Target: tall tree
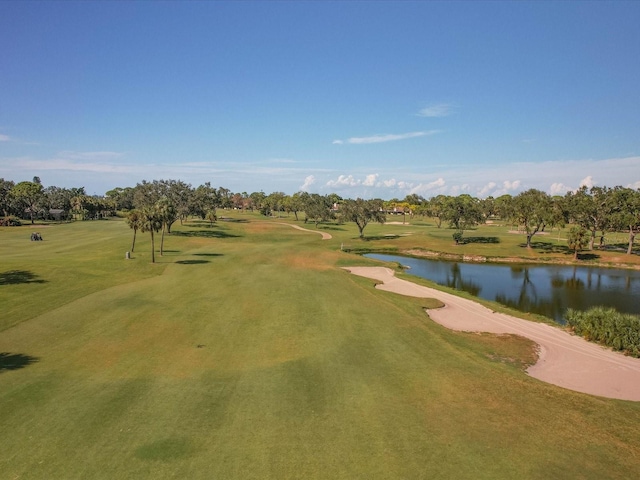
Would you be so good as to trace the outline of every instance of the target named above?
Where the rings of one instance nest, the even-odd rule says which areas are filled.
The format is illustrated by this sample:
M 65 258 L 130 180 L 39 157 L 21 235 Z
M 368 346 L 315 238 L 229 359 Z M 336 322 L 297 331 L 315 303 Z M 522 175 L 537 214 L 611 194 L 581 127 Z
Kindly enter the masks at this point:
M 134 251 L 136 239 L 137 231 L 141 228 L 142 224 L 142 217 L 139 211 L 134 209 L 129 212 L 126 217 L 126 221 L 129 226 L 133 231 L 133 238 L 132 242 L 131 251 L 132 253 Z
M 301 192 L 297 192 L 292 195 L 284 197 L 284 205 L 285 211 L 294 213 L 295 219 L 297 221 L 299 220 L 298 216 L 298 212 L 302 210 L 303 208 L 302 196 Z
M 70 213 L 72 209 L 72 198 L 82 195 L 85 195 L 85 187 L 73 188 L 68 189 L 55 186 L 50 186 L 44 189 L 44 192 L 47 198 L 48 208 L 59 209 L 64 210 L 65 215 Z
M 595 240 L 598 231 L 602 231 L 602 237 L 607 228 L 610 216 L 608 198 L 610 194 L 610 190 L 605 187 L 593 187 L 589 190 L 584 186 L 574 192 L 568 192 L 565 196 L 565 202 L 570 220 L 590 232 L 589 245 L 591 251 L 594 247 Z
M 531 189 L 517 195 L 513 198 L 512 213 L 512 217 L 519 225 L 523 226 L 526 234 L 526 244 L 527 248 L 531 248 L 531 240 L 533 236 L 544 228 L 544 226 L 552 220 L 552 205 L 551 198 L 544 192 L 535 189 Z
M 220 198 L 216 189 L 211 186 L 210 182 L 206 182 L 206 183 L 197 187 L 194 192 L 191 198 L 191 213 L 198 216 L 204 220 L 209 214 L 209 212 L 215 212 L 220 205 Z
M 140 211 L 140 232 L 150 232 L 151 238 L 151 253 L 152 263 L 155 263 L 155 246 L 154 233 L 158 232 L 162 229 L 163 221 L 156 205 L 145 205 Z
M 107 191 L 105 195 L 107 199 L 111 201 L 115 210 L 124 210 L 126 211 L 134 209 L 134 188 L 130 187 L 120 188 L 122 187 L 117 187 L 113 189 L 108 191 Z
M 167 233 L 170 234 L 172 224 L 180 218 L 181 222 L 187 217 L 189 210 L 191 201 L 193 194 L 193 190 L 190 185 L 178 180 L 159 180 L 160 186 L 161 198 L 165 198 L 167 203 L 173 207 L 170 209 L 165 209 L 165 228 Z
M 612 211 L 611 218 L 612 225 L 617 229 L 628 231 L 628 244 L 627 253 L 629 256 L 632 252 L 635 237 L 640 229 L 640 190 L 634 190 L 630 188 L 625 188 L 618 186 L 612 190 L 610 199 L 611 211 Z
M 9 214 L 11 207 L 12 199 L 11 192 L 15 185 L 13 181 L 9 181 L 2 178 L 0 178 L 0 212 L 1 210 L 6 218 Z
M 164 244 L 165 232 L 170 233 L 169 230 L 170 226 L 175 220 L 177 216 L 176 210 L 174 206 L 171 202 L 167 197 L 162 197 L 155 205 L 158 215 L 162 223 L 162 231 L 160 249 L 160 255 L 163 256 L 163 251 Z
M 340 206 L 340 218 L 345 221 L 350 221 L 355 222 L 359 230 L 359 238 L 364 238 L 363 232 L 366 226 L 371 222 L 385 223 L 386 217 L 384 210 L 384 202 L 378 199 L 366 200 L 359 198 L 355 200 L 348 199 L 342 202 Z
M 263 206 L 263 213 L 266 215 L 270 215 L 279 216 L 279 212 L 284 211 L 284 207 L 286 195 L 284 192 L 273 192 L 266 197 Z
M 335 217 L 333 210 L 333 205 L 332 200 L 328 197 L 313 193 L 309 195 L 306 191 L 301 194 L 301 200 L 303 204 L 303 209 L 305 213 L 305 223 L 312 220 L 317 228 L 319 223 L 331 220 Z
M 514 217 L 514 206 L 513 197 L 509 194 L 504 194 L 495 199 L 494 204 L 494 214 L 498 216 L 502 221 L 511 221 Z
M 30 215 L 31 223 L 34 224 L 34 219 L 42 204 L 45 199 L 45 197 L 41 183 L 24 181 L 15 185 L 11 192 L 11 194 L 23 211 L 27 211 Z
M 428 203 L 428 215 L 435 219 L 437 228 L 441 228 L 442 223 L 446 205 L 448 197 L 441 194 L 431 198 Z
M 462 194 L 456 197 L 449 197 L 445 203 L 442 218 L 449 222 L 449 226 L 456 229 L 462 235 L 467 229 L 480 223 L 483 219 L 483 214 L 479 200 L 467 194 Z
M 258 191 L 260 192 L 253 192 L 249 195 L 250 205 L 251 210 L 255 209 L 260 210 L 263 208 L 263 204 L 265 200 L 266 196 L 266 194 L 262 191 Z

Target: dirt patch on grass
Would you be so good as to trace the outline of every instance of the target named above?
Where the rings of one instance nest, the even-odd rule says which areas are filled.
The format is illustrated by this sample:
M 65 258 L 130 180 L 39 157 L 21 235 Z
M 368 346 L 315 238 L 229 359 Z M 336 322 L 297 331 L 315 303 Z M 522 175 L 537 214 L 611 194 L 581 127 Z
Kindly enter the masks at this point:
M 333 269 L 333 264 L 335 260 L 335 254 L 324 252 L 317 252 L 313 255 L 293 253 L 287 255 L 281 260 L 285 265 L 292 268 L 309 270 L 322 271 Z

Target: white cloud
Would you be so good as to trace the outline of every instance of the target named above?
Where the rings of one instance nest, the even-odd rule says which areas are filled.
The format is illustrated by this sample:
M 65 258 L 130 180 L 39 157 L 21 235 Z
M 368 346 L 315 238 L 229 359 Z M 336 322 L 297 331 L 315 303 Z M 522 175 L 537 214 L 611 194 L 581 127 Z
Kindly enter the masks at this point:
M 374 186 L 377 178 L 378 176 L 378 174 L 369 174 L 371 175 L 367 175 L 365 179 L 362 183 L 365 186 Z
M 580 187 L 585 186 L 588 188 L 592 188 L 595 184 L 592 176 L 588 176 L 586 177 L 580 181 Z
M 440 130 L 430 130 L 428 131 L 420 131 L 401 134 L 384 134 L 365 137 L 352 137 L 346 140 L 347 143 L 352 144 L 370 144 L 409 139 L 418 137 L 429 136 L 440 133 Z M 340 140 L 334 140 L 332 144 L 344 144 L 346 141 Z
M 453 196 L 457 196 L 461 194 L 470 192 L 471 188 L 469 184 L 465 183 L 466 184 L 452 186 L 449 190 L 449 194 Z
M 520 186 L 522 181 L 518 180 L 514 180 L 516 181 L 504 181 L 503 184 L 503 189 L 508 192 L 508 191 L 512 191 L 517 190 Z
M 436 180 L 429 182 L 425 184 L 421 183 L 411 189 L 410 193 L 421 194 L 434 194 L 436 195 L 443 192 L 446 184 L 445 180 L 441 177 Z
M 0 142 L 10 141 L 10 137 L 8 135 L 0 134 Z
M 567 186 L 562 183 L 553 183 L 550 188 L 549 194 L 554 195 L 563 195 L 572 190 L 571 188 Z
M 308 175 L 305 179 L 303 184 L 298 188 L 302 191 L 308 191 L 309 187 L 316 183 L 316 179 L 314 175 Z
M 479 196 L 483 197 L 489 195 L 491 191 L 495 188 L 497 184 L 492 181 L 482 187 L 478 192 Z
M 360 181 L 356 180 L 352 175 L 341 175 L 335 180 L 331 180 L 326 183 L 326 185 L 331 187 L 350 186 L 356 186 L 360 184 Z
M 636 189 L 640 189 L 640 181 L 636 181 L 636 182 L 632 184 L 628 184 L 627 187 L 630 188 Z
M 393 187 L 397 184 L 396 180 L 392 178 L 392 179 L 387 180 L 383 181 L 377 185 L 381 185 L 388 188 Z
M 452 114 L 452 107 L 450 104 L 443 103 L 437 104 L 426 107 L 420 110 L 417 115 L 423 117 L 444 117 Z

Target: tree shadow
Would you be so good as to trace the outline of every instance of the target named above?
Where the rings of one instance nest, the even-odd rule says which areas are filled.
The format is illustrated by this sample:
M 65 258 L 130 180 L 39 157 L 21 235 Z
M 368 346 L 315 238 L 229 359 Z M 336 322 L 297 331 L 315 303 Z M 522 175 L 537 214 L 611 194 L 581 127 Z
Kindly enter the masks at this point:
M 210 261 L 208 260 L 203 260 L 196 259 L 192 260 L 183 260 L 177 261 L 174 263 L 178 264 L 187 265 L 199 264 L 203 264 L 210 263 Z
M 4 371 L 15 370 L 23 368 L 39 361 L 37 357 L 21 354 L 14 354 L 6 352 L 0 352 L 0 374 Z
M 172 235 L 180 236 L 185 237 L 192 237 L 215 238 L 237 238 L 240 236 L 227 233 L 223 231 L 215 231 L 211 230 L 207 231 L 197 230 L 192 231 L 177 231 L 172 233 Z
M 225 217 L 220 217 L 219 220 L 222 221 L 232 223 L 248 223 L 248 220 L 246 219 L 241 219 Z
M 394 240 L 400 238 L 400 235 L 394 234 L 386 234 L 384 235 L 365 236 L 360 240 L 366 241 L 387 240 Z M 354 237 L 359 239 L 361 238 L 359 237 Z
M 41 279 L 35 274 L 29 271 L 21 270 L 13 270 L 0 273 L 0 285 L 18 284 L 31 283 L 46 283 L 46 280 Z
M 601 258 L 601 256 L 597 254 L 591 253 L 578 253 L 577 258 L 579 260 L 595 260 Z
M 540 252 L 545 253 L 565 253 L 565 254 L 570 252 L 568 246 L 550 242 L 532 241 L 531 244 L 531 248 Z M 526 248 L 526 243 L 521 243 L 520 246 Z
M 500 243 L 500 239 L 497 237 L 484 237 L 476 236 L 474 237 L 463 237 L 463 243 L 467 244 L 469 243 L 492 244 L 496 244 Z
M 192 255 L 195 255 L 193 256 L 210 257 L 216 257 L 221 256 L 224 254 L 216 253 L 197 253 Z
M 345 229 L 347 228 L 340 227 L 336 225 L 334 225 L 320 224 L 319 229 L 324 230 L 343 231 L 347 230 Z

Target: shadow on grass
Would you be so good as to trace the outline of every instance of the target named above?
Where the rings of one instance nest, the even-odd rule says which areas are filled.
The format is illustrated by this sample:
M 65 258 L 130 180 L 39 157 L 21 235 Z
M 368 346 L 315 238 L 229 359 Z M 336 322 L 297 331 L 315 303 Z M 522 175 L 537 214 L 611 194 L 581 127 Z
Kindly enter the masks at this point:
M 247 219 L 243 219 L 224 217 L 220 217 L 219 220 L 224 222 L 235 223 L 248 223 L 248 221 Z
M 475 237 L 463 237 L 463 243 L 467 244 L 471 243 L 490 244 L 496 244 L 500 243 L 500 239 L 497 237 L 483 237 L 477 236 Z
M 610 243 L 597 249 L 601 250 L 617 252 L 624 253 L 626 254 L 628 247 L 628 243 Z M 637 243 L 634 243 L 631 254 L 634 255 L 640 255 L 640 250 L 637 246 Z
M 550 242 L 532 241 L 531 244 L 531 248 L 542 253 L 569 253 L 569 249 L 567 245 L 562 245 L 555 243 Z M 518 246 L 525 248 L 527 248 L 526 243 L 522 243 Z
M 177 261 L 174 263 L 179 264 L 186 265 L 203 264 L 210 263 L 210 261 L 208 260 L 201 260 L 195 259 L 193 260 L 183 260 Z
M 344 231 L 347 229 L 342 227 L 334 225 L 320 224 L 318 228 L 320 230 L 327 230 L 340 231 Z
M 192 237 L 215 238 L 237 238 L 240 236 L 227 233 L 223 231 L 217 231 L 209 230 L 205 231 L 201 230 L 194 230 L 192 231 L 177 231 L 172 233 L 172 235 L 186 237 Z
M 14 354 L 6 352 L 0 352 L 0 374 L 4 371 L 15 370 L 23 368 L 32 364 L 38 362 L 39 358 L 31 356 L 22 354 Z
M 355 239 L 359 239 L 365 241 L 388 240 L 392 240 L 400 238 L 400 235 L 392 234 L 385 234 L 387 235 L 366 236 L 362 238 L 358 237 L 355 237 Z
M 210 257 L 216 257 L 221 256 L 224 254 L 214 253 L 197 253 L 192 255 L 195 255 L 193 256 Z
M 46 280 L 41 279 L 35 274 L 29 271 L 21 270 L 13 270 L 0 273 L 0 285 L 20 284 L 29 283 L 45 283 Z
M 601 256 L 597 254 L 591 253 L 578 253 L 577 259 L 582 260 L 595 260 L 601 258 Z M 570 253 L 572 252 L 568 252 L 566 253 Z
M 543 253 L 554 253 L 568 255 L 574 256 L 573 250 L 570 250 L 568 246 L 555 243 L 547 242 L 532 242 L 532 248 L 538 252 Z M 578 254 L 578 260 L 595 260 L 601 258 L 601 255 L 591 252 L 582 252 Z M 524 243 L 519 245 L 526 249 L 526 244 Z

